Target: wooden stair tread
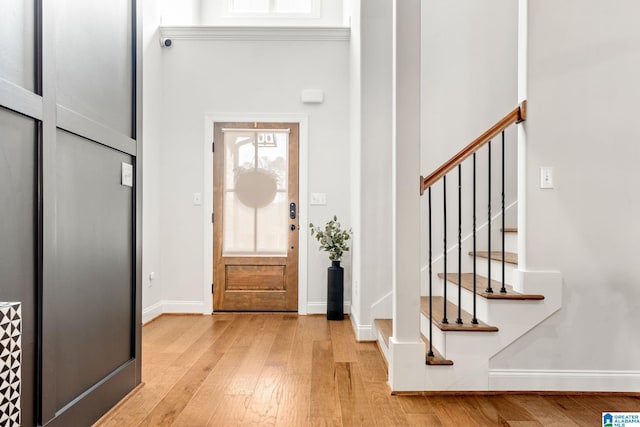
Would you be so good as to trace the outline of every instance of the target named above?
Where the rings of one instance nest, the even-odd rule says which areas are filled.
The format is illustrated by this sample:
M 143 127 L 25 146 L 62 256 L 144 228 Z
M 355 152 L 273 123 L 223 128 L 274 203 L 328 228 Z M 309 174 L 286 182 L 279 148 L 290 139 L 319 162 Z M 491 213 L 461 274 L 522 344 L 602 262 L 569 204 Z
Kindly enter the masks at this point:
M 491 279 L 491 285 L 494 291 L 493 293 L 489 293 L 485 292 L 488 280 L 486 277 L 480 275 L 476 275 L 476 294 L 487 299 L 514 300 L 543 300 L 545 295 L 535 294 L 522 294 L 515 291 L 513 289 L 510 285 L 504 285 L 508 293 L 501 293 L 500 291 L 502 284 L 498 281 Z M 468 291 L 473 292 L 473 273 L 462 273 L 461 275 L 462 287 Z M 447 281 L 448 281 L 456 285 L 458 284 L 458 273 L 447 273 Z M 444 278 L 444 273 L 439 273 L 437 277 Z
M 388 340 L 391 335 L 393 330 L 392 323 L 392 319 L 375 319 L 375 324 L 377 328 L 381 333 L 386 346 L 389 346 Z
M 503 231 L 506 233 L 516 233 L 518 232 L 518 228 L 516 227 L 506 227 L 503 229 L 500 230 Z
M 425 346 L 425 358 L 426 364 L 431 365 L 453 365 L 453 362 L 444 358 L 435 348 L 433 350 L 434 354 L 433 358 L 428 356 L 429 341 L 425 336 L 421 334 L 421 338 Z M 392 319 L 375 319 L 375 324 L 378 329 L 381 333 L 386 346 L 389 347 L 388 338 L 392 335 L 393 331 L 393 323 Z
M 429 296 L 421 296 L 421 312 L 427 317 L 432 319 L 434 324 L 440 329 L 444 331 L 488 332 L 498 332 L 498 327 L 488 325 L 478 320 L 478 324 L 471 324 L 472 315 L 464 310 L 461 310 L 461 314 L 462 324 L 456 324 L 458 308 L 459 307 L 447 300 L 447 313 L 448 323 L 442 323 L 444 313 L 443 306 L 444 298 L 440 296 L 433 296 L 433 319 L 429 310 Z
M 429 340 L 421 333 L 421 338 L 425 345 L 425 357 L 427 365 L 442 366 L 449 366 L 454 364 L 452 360 L 445 359 L 434 347 L 433 350 L 434 356 L 430 357 L 428 354 L 429 344 Z
M 479 257 L 492 259 L 490 260 L 502 261 L 502 251 L 494 251 L 490 252 L 484 251 L 479 251 L 475 253 Z M 518 257 L 517 253 L 509 252 L 505 252 L 505 262 L 516 265 L 518 264 Z M 472 251 L 468 253 L 470 256 L 474 256 Z

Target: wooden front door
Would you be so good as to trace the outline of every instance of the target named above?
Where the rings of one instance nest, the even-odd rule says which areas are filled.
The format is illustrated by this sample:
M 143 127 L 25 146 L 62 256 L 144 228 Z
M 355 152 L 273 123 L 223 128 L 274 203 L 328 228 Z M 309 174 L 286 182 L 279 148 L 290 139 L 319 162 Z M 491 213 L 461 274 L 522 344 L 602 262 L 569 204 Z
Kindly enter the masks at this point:
M 295 123 L 214 123 L 214 130 L 214 252 L 213 274 L 214 280 L 213 306 L 215 311 L 297 311 L 298 303 L 298 149 L 299 124 Z

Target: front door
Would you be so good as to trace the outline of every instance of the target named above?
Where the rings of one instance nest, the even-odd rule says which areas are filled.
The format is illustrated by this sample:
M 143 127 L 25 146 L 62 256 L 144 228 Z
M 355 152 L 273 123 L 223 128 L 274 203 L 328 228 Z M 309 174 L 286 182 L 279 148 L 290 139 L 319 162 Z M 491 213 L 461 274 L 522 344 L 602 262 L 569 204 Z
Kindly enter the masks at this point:
M 295 123 L 214 123 L 214 140 L 216 144 L 214 155 L 214 254 L 213 271 L 214 283 L 213 306 L 215 311 L 297 311 L 298 301 L 298 145 L 299 124 Z

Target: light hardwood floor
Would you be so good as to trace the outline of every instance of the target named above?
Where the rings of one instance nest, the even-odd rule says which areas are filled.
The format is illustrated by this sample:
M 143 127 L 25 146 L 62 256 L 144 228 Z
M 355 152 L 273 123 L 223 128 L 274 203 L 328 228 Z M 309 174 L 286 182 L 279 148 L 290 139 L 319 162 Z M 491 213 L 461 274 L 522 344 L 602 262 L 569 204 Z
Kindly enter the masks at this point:
M 359 343 L 355 341 L 350 320 L 328 322 L 323 316 L 301 316 L 286 314 L 216 314 L 212 316 L 163 316 L 143 328 L 143 384 L 95 425 L 100 427 L 159 426 L 386 426 L 600 426 L 602 411 L 640 411 L 640 397 L 611 395 L 543 395 L 527 394 L 436 396 L 393 396 L 388 388 L 385 365 L 375 343 Z

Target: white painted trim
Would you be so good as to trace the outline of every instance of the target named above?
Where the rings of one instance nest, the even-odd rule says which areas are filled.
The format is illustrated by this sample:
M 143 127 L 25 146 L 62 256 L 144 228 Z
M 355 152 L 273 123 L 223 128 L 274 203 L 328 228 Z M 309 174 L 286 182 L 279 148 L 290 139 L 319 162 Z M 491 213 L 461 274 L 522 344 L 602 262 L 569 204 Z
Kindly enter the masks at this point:
M 557 391 L 582 391 L 605 392 L 640 392 L 640 371 L 615 371 L 593 370 L 528 370 L 506 369 L 494 369 L 489 371 L 489 389 L 494 390 L 534 390 Z
M 306 314 L 326 314 L 327 310 L 327 302 L 310 302 L 306 304 Z M 350 310 L 351 304 L 350 302 L 344 302 L 343 310 L 345 314 L 350 314 Z
M 523 270 L 528 269 L 527 244 L 527 144 L 526 121 L 517 126 L 517 142 L 518 146 L 517 159 L 517 197 L 519 202 L 517 210 L 518 236 L 518 267 Z M 528 0 L 519 0 L 518 17 L 518 103 L 527 99 L 528 85 Z
M 203 189 L 204 193 L 203 204 L 204 256 L 203 269 L 204 273 L 203 296 L 205 311 L 212 312 L 211 284 L 213 280 L 213 229 L 211 221 L 211 215 L 213 211 L 213 156 L 211 145 L 213 138 L 213 122 L 290 122 L 299 123 L 299 203 L 298 216 L 299 224 L 308 224 L 308 154 L 309 134 L 308 115 L 285 113 L 278 114 L 264 113 L 224 113 L 206 112 L 204 119 L 204 152 L 203 159 L 204 165 Z M 307 278 L 308 264 L 308 233 L 299 233 L 298 248 L 299 261 L 298 270 L 298 313 L 303 315 L 308 313 L 307 308 L 308 284 Z
M 526 151 L 527 147 L 527 136 L 525 127 L 526 121 L 517 126 L 517 141 L 518 145 L 517 162 L 518 175 L 517 182 L 518 200 L 517 213 L 518 235 L 517 251 L 518 255 L 518 268 L 525 270 L 528 268 L 527 257 L 527 182 L 527 155 Z
M 191 301 L 169 300 L 162 300 L 162 313 L 171 313 L 178 314 L 182 313 L 187 314 L 211 314 L 211 311 L 206 309 L 206 304 L 203 303 L 203 301 Z
M 32 92 L 4 79 L 0 78 L 0 105 L 14 111 L 39 120 L 43 120 L 43 104 L 42 97 Z
M 142 323 L 143 325 L 163 314 L 163 309 L 162 305 L 163 305 L 162 301 L 159 301 L 154 304 L 150 306 L 143 309 L 142 316 Z
M 351 313 L 350 317 L 356 339 L 358 341 L 377 341 L 377 331 L 374 325 L 370 324 L 361 324 L 357 317 L 354 313 Z
M 385 360 L 387 362 L 387 366 L 389 365 L 390 355 L 389 347 L 387 345 L 384 340 L 384 338 L 382 332 L 376 329 L 375 331 L 376 333 L 376 340 Z
M 214 40 L 237 41 L 350 41 L 350 28 L 346 27 L 286 27 L 280 26 L 258 27 L 236 26 L 165 26 L 160 28 L 160 37 L 178 40 Z
M 169 300 L 162 300 L 148 307 L 143 309 L 142 318 L 142 323 L 145 324 L 161 315 L 166 313 L 179 314 L 183 313 L 186 314 L 202 314 L 207 315 L 211 314 L 211 310 L 207 310 L 206 305 L 201 301 L 191 301 Z
M 387 356 L 389 371 L 389 385 L 392 391 L 414 391 L 424 389 L 424 384 L 425 378 L 423 373 L 426 368 L 425 359 L 425 347 L 423 341 L 399 340 L 392 336 L 388 338 L 389 346 L 389 350 Z

